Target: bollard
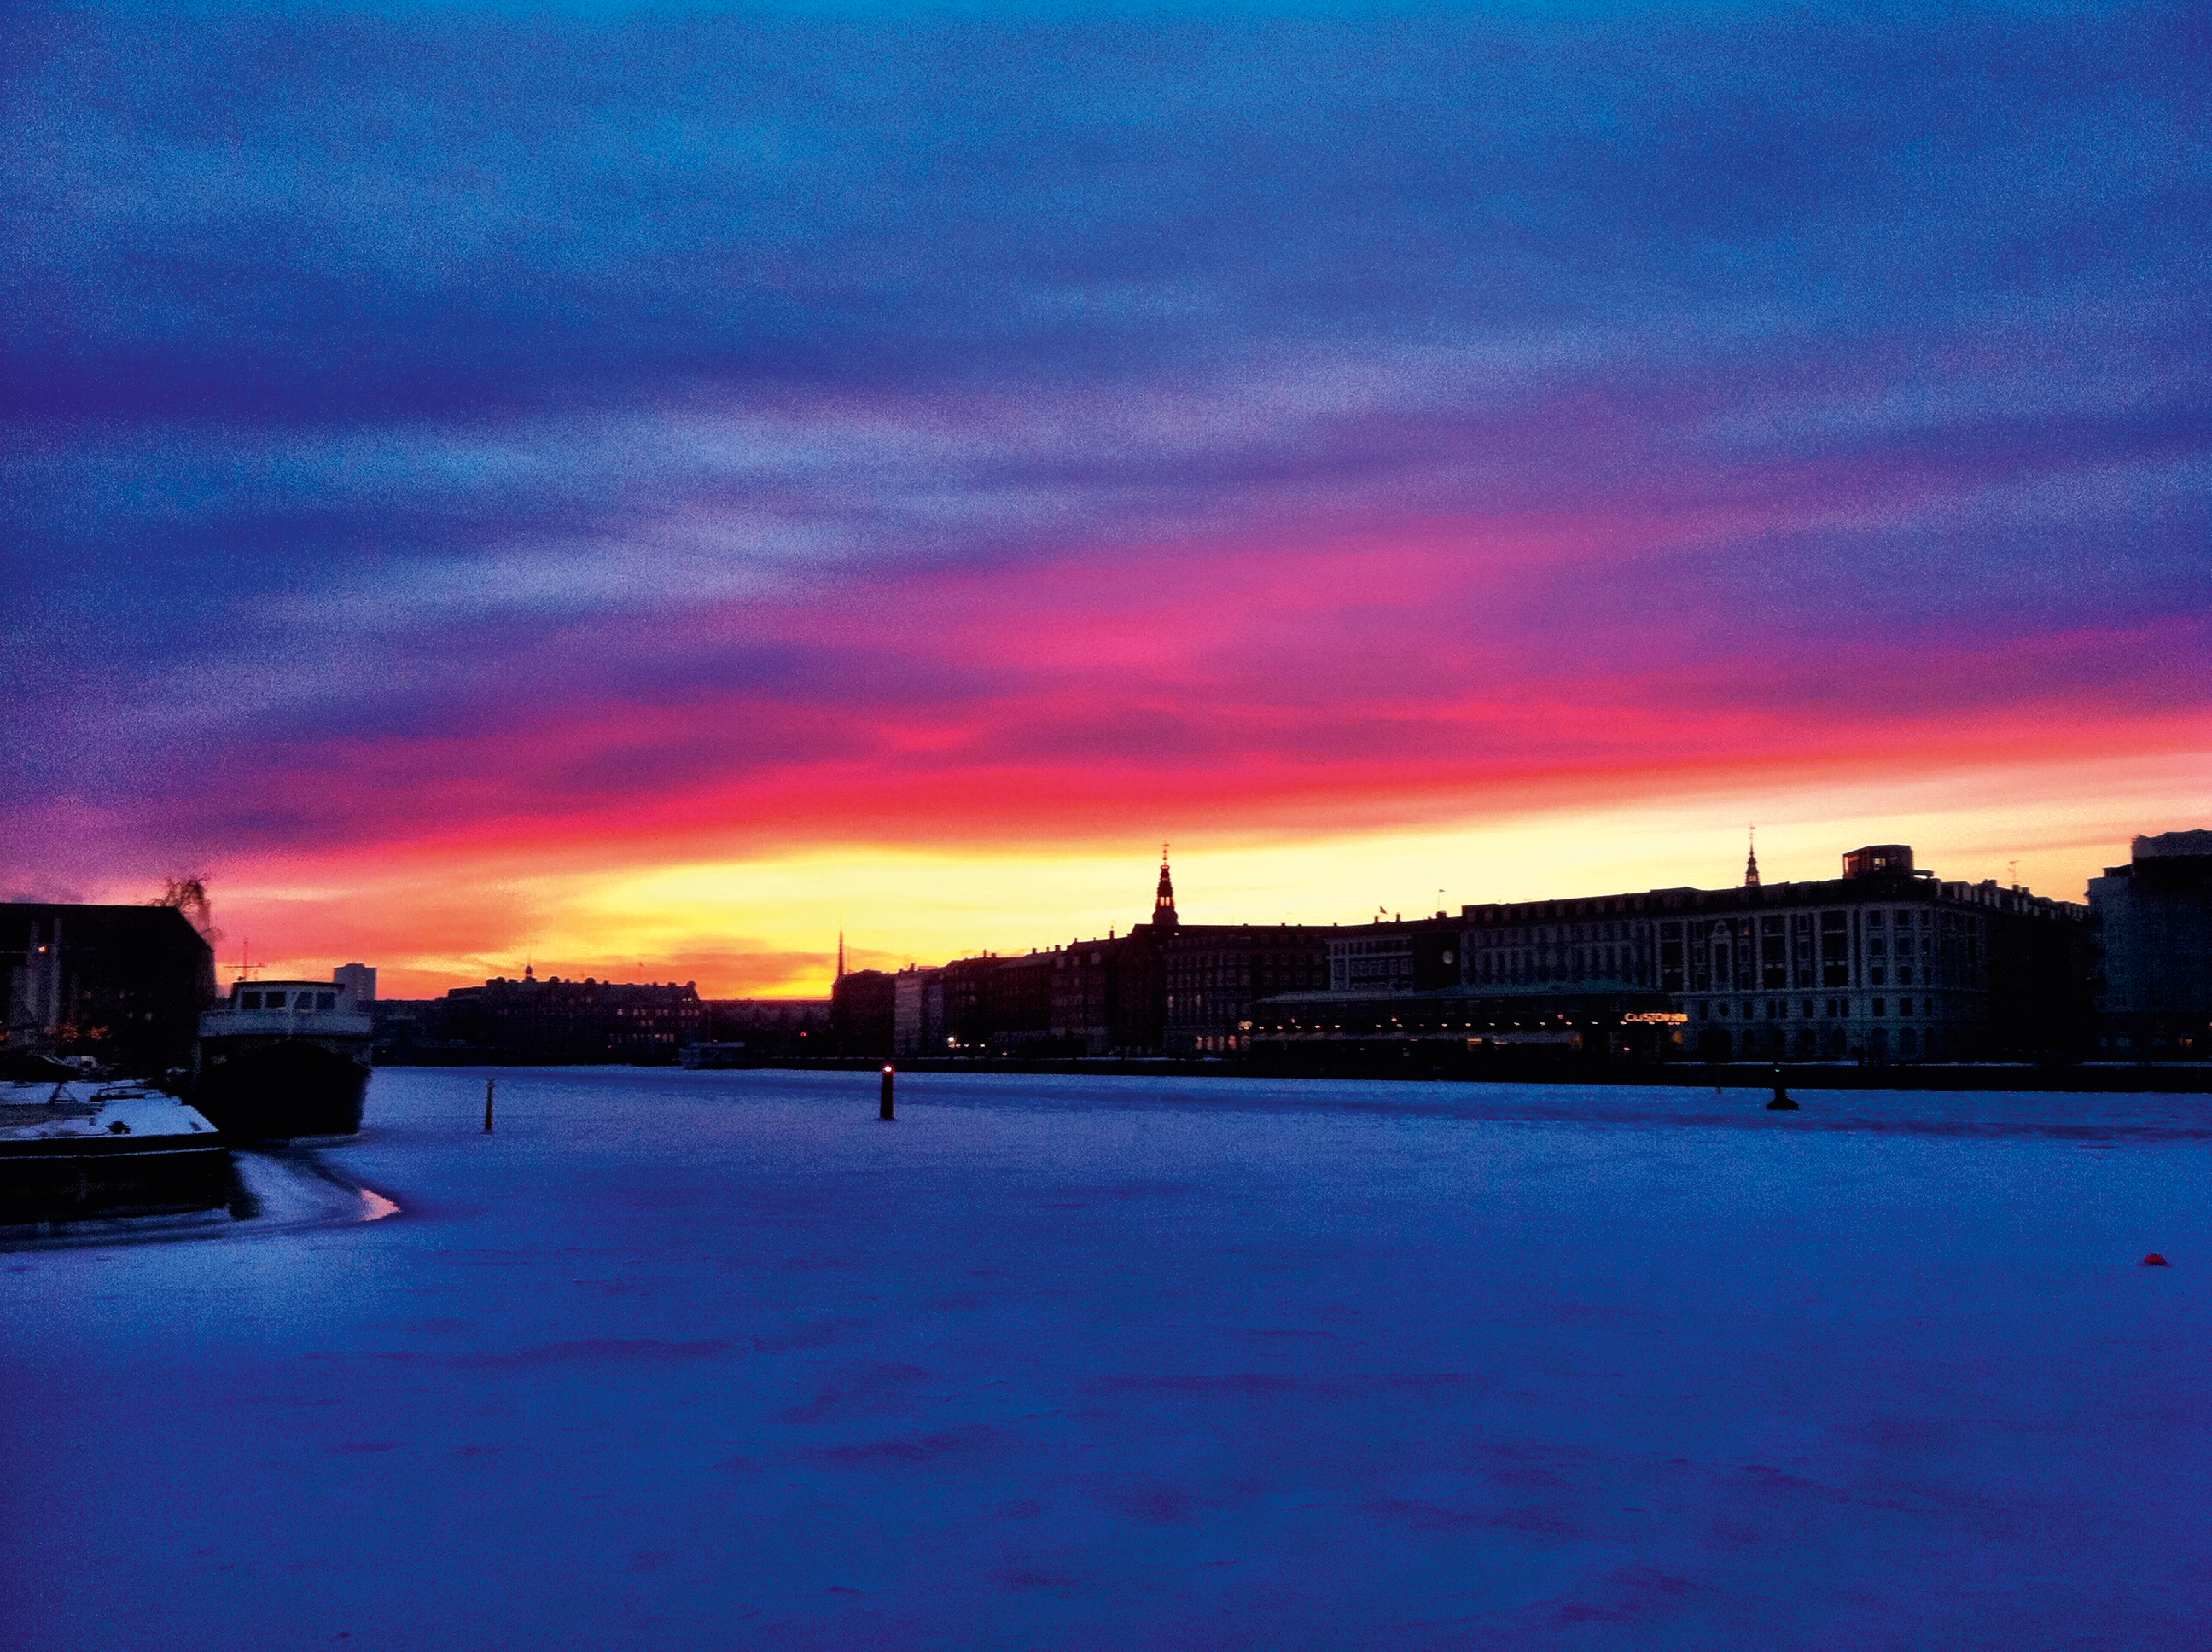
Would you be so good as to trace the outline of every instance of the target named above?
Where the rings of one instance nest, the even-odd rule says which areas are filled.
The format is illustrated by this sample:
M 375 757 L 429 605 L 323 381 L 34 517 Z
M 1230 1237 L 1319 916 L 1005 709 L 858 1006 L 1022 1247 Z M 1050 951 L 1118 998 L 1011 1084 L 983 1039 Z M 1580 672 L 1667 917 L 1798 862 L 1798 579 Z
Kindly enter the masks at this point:
M 493 1133 L 495 1079 L 488 1079 L 485 1092 L 483 1133 Z
M 1766 1110 L 1801 1110 L 1798 1104 L 1789 1096 L 1784 1084 L 1780 1063 L 1776 1062 L 1773 1072 L 1773 1097 L 1766 1105 Z
M 894 1102 L 895 1068 L 887 1063 L 882 1067 L 879 1108 L 879 1121 L 895 1121 Z

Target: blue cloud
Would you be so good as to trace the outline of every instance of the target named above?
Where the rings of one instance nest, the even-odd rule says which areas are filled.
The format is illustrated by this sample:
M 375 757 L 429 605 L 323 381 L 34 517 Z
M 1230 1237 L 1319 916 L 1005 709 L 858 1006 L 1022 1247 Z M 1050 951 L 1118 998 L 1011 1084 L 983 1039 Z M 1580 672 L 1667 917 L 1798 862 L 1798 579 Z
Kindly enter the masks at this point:
M 154 766 L 228 762 L 262 729 L 369 738 L 478 722 L 520 681 L 544 704 L 843 677 L 781 639 L 718 649 L 692 621 L 717 606 L 794 599 L 902 568 L 1006 567 L 1082 548 L 1526 513 L 1754 516 L 1589 592 L 1577 611 L 1652 617 L 1654 656 L 1709 660 L 1751 619 L 1829 665 L 1903 628 L 2023 638 L 2203 616 L 2212 206 L 2197 113 L 2209 39 L 2191 6 L 1264 8 L 683 9 L 23 9 L 9 26 L 0 526 L 22 551 L 0 684 L 27 713 L 10 754 L 15 786 L 122 797 Z M 1581 640 L 1518 592 L 1505 594 L 1527 660 L 1572 657 Z M 898 696 L 896 666 L 878 661 L 860 694 Z

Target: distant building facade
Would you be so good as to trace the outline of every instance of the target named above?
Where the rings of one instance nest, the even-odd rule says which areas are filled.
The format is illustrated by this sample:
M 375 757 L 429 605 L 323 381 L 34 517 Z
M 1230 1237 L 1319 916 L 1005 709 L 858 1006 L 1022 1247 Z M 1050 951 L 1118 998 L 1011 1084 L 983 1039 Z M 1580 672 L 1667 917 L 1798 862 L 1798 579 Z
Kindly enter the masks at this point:
M 1838 879 L 1763 884 L 1751 859 L 1743 886 L 1727 890 L 1669 889 L 1572 900 L 1466 905 L 1458 916 L 1347 931 L 1330 944 L 1330 989 L 1268 1000 L 1255 1007 L 1255 1034 L 1262 1043 L 1371 1041 L 1398 1036 L 1506 1044 L 1555 1042 L 1583 1050 L 1714 1059 L 1957 1060 L 2073 1054 L 2086 1034 L 2086 908 L 1995 884 L 1944 882 L 1915 869 L 1908 845 L 1874 845 L 1849 853 Z
M 826 999 L 705 999 L 707 1042 L 742 1047 L 747 1059 L 821 1055 L 830 1050 L 831 1002 Z
M 1413 920 L 1391 920 L 1344 928 L 1328 941 L 1328 987 L 1321 991 L 1285 994 L 1256 1004 L 1252 1013 L 1254 1050 L 1263 1055 L 1327 1061 L 1338 1053 L 1371 1060 L 1394 1049 L 1440 1057 L 1501 1052 L 1600 1053 L 1652 1056 L 1672 1052 L 1674 1025 L 1681 1020 L 1663 993 L 1626 974 L 1630 963 L 1620 955 L 1576 948 L 1567 938 L 1577 926 L 1555 922 L 1561 908 L 1611 908 L 1608 901 L 1470 908 Z M 1612 920 L 1590 932 L 1610 932 Z
M 1139 925 L 1127 935 L 1073 943 L 1052 950 L 1051 1005 L 1047 1044 L 1054 1053 L 1092 1056 L 1156 1053 L 1161 1035 L 1162 937 L 1151 926 Z
M 363 1006 L 374 1004 L 376 999 L 377 969 L 356 962 L 338 966 L 332 973 L 332 981 L 349 989 L 354 1004 Z
M 955 960 L 935 970 L 915 972 L 896 1012 L 900 1048 L 915 1053 L 1038 1057 L 1157 1054 L 1160 1048 L 1165 995 L 1164 952 L 1178 926 L 1170 872 L 1164 853 L 1150 920 L 1123 932 L 1011 955 L 986 954 Z
M 1690 1052 L 1717 1059 L 1969 1060 L 2077 1054 L 2087 1028 L 2082 988 L 2087 908 L 1994 883 L 1946 882 L 1915 868 L 1909 847 L 1885 844 L 1850 853 L 1840 878 L 1707 891 L 1664 891 L 1649 924 L 1655 929 L 1659 986 L 1686 1015 Z
M 2212 1060 L 2212 831 L 2193 830 L 2134 838 L 2129 865 L 2108 868 L 2088 885 L 2094 964 L 2093 981 L 2100 1054 L 2121 1060 Z
M 894 976 L 892 1054 L 901 1057 L 945 1054 L 946 1045 L 944 973 L 941 969 L 908 965 Z
M 0 1049 L 57 1057 L 88 1056 L 133 1076 L 154 1076 L 191 1063 L 200 1013 L 216 1001 L 215 963 L 211 945 L 175 907 L 0 902 L 0 971 L 5 974 L 6 1025 Z
M 528 968 L 521 979 L 495 978 L 477 987 L 457 988 L 430 1004 L 426 1030 L 430 1042 L 489 1052 L 530 1062 L 673 1064 L 683 1048 L 703 1038 L 708 1011 L 693 983 L 633 983 L 539 978 Z
M 833 985 L 830 1009 L 831 1041 L 838 1055 L 878 1058 L 892 1054 L 895 1023 L 895 982 L 893 975 L 879 969 L 841 970 Z
M 1032 951 L 1029 954 L 989 957 L 979 978 L 983 1023 L 988 1029 L 987 1048 L 993 1054 L 1006 1055 L 1035 1055 L 1061 1053 L 1054 1043 L 1052 1020 L 1052 976 L 1055 955 Z
M 1235 1054 L 1249 1048 L 1253 1005 L 1283 993 L 1316 989 L 1328 982 L 1334 926 L 1181 925 L 1166 938 L 1162 954 L 1164 991 L 1162 1045 L 1166 1054 L 1182 1056 Z

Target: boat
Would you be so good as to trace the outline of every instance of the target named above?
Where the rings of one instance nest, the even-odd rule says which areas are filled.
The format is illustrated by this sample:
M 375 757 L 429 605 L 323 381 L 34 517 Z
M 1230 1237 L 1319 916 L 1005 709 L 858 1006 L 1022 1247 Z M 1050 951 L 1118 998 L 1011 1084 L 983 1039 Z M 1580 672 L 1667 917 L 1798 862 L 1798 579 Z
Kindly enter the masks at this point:
M 365 1006 L 356 1003 L 350 987 L 333 981 L 239 981 L 223 1004 L 203 1014 L 189 1099 L 227 1138 L 238 1141 L 351 1135 L 359 1132 L 369 1075 L 374 1021 Z
M 202 1211 L 228 1206 L 234 1198 L 231 1160 L 226 1145 L 210 1120 L 178 1097 L 144 1085 L 125 1084 L 94 1089 L 88 1098 L 77 1093 L 92 1086 L 66 1082 L 0 1084 L 0 1226 Z

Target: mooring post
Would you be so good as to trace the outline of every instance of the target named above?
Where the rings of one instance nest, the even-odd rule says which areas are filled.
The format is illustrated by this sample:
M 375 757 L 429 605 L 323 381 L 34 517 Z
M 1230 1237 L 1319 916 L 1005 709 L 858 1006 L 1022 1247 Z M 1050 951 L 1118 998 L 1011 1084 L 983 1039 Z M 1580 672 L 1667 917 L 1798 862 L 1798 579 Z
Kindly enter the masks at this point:
M 1773 1097 L 1766 1105 L 1767 1110 L 1801 1110 L 1798 1103 L 1790 1097 L 1785 1086 L 1781 1065 L 1778 1060 L 1773 1066 Z
M 891 1064 L 885 1064 L 881 1070 L 879 1121 L 890 1121 L 895 1120 L 894 1103 L 895 1070 Z
M 495 1079 L 488 1079 L 485 1092 L 483 1133 L 494 1133 L 494 1116 Z

